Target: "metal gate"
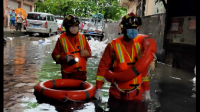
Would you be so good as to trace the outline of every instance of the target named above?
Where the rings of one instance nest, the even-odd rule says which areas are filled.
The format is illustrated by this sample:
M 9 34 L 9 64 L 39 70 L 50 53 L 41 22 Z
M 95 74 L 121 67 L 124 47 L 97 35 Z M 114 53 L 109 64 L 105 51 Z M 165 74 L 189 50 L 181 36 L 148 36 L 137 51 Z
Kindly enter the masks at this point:
M 27 15 L 29 11 L 30 13 L 30 5 L 25 4 L 24 3 L 22 8 L 26 11 Z
M 16 1 L 9 0 L 8 5 L 9 3 L 10 9 L 10 11 L 13 7 L 14 9 L 18 8 L 18 2 Z

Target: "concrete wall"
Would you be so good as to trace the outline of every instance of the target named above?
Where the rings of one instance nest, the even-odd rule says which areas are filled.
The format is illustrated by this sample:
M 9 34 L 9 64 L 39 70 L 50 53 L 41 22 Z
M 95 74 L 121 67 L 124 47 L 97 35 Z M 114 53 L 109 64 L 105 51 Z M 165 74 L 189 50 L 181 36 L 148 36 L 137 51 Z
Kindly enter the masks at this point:
M 108 39 L 108 42 L 111 42 L 112 40 L 121 36 L 124 36 L 122 34 L 119 35 L 120 32 L 121 34 L 121 29 L 119 26 L 119 22 L 115 22 L 111 23 L 106 23 L 105 26 L 105 39 L 104 37 L 103 41 L 107 39 Z
M 157 44 L 157 51 L 156 55 L 158 59 L 158 61 L 160 61 L 164 62 L 165 60 L 165 50 L 163 48 L 164 37 L 165 19 L 165 14 L 158 14 L 160 15 L 156 15 L 150 16 L 142 17 L 142 24 L 140 28 L 139 29 L 139 34 L 146 34 L 150 36 L 155 39 L 155 40 Z M 108 42 L 111 42 L 111 40 L 124 35 L 120 34 L 121 35 L 117 34 L 121 32 L 121 31 L 120 27 L 118 25 L 120 24 L 117 22 L 113 23 L 106 23 L 105 28 L 105 38 L 102 40 L 108 39 Z
M 159 15 L 155 15 L 142 17 L 142 24 L 140 28 L 139 29 L 139 33 L 142 34 L 146 34 L 150 36 L 155 39 L 155 40 L 157 44 L 157 50 L 156 55 L 158 59 L 156 60 L 164 62 L 165 58 L 164 55 L 165 57 L 165 50 L 163 49 L 164 37 L 165 20 L 165 14 L 157 14 Z
M 188 16 L 184 17 L 172 17 L 172 19 L 176 19 L 178 20 L 173 22 L 177 22 L 178 24 L 179 20 L 178 19 L 183 19 L 183 23 L 182 24 L 184 25 L 180 25 L 180 22 L 179 25 L 178 30 L 181 30 L 177 32 L 173 32 L 170 30 L 172 26 L 170 28 L 168 33 L 167 34 L 166 39 L 170 40 L 169 41 L 169 43 L 176 43 L 185 44 L 196 45 L 196 28 L 194 29 L 195 28 L 190 28 L 190 24 L 191 20 L 195 20 L 196 22 L 196 16 Z M 195 26 L 193 27 L 196 27 L 196 23 L 194 24 Z
M 174 66 L 174 67 L 189 71 L 193 72 L 193 70 L 196 64 L 196 23 L 193 23 L 193 25 L 190 24 L 190 22 L 196 20 L 196 16 L 181 16 L 179 17 L 172 17 L 171 19 L 170 26 L 166 35 L 167 44 L 165 49 L 166 53 L 166 58 L 165 62 Z M 179 26 L 177 27 L 178 31 L 172 30 L 172 22 L 175 23 L 179 23 Z

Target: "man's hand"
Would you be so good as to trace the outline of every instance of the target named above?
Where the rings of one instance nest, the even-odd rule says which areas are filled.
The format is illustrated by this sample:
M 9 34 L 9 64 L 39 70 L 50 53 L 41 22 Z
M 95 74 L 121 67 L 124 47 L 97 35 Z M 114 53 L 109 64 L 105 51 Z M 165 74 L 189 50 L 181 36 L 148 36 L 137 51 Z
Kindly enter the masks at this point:
M 102 100 L 102 96 L 101 89 L 96 89 L 94 97 L 99 101 L 101 101 Z
M 80 56 L 83 57 L 87 57 L 91 54 L 86 50 L 80 50 Z
M 73 55 L 67 55 L 66 54 L 65 59 L 67 63 L 71 60 L 73 59 Z
M 144 91 L 144 96 L 146 101 L 147 101 L 151 100 L 150 91 L 151 90 L 146 90 L 148 91 Z

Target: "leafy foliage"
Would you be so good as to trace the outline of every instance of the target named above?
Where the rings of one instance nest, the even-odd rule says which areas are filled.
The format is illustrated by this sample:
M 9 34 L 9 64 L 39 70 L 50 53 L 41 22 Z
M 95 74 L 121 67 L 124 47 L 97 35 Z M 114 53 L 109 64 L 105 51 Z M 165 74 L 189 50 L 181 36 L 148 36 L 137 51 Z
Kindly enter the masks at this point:
M 42 3 L 40 2 L 36 2 L 35 5 L 36 5 L 35 10 L 37 12 L 46 12 L 51 13 L 55 15 L 61 15 L 65 17 L 66 15 L 71 14 L 72 14 L 79 17 L 89 17 L 90 13 L 100 13 L 104 14 L 104 17 L 107 21 L 107 19 L 118 20 L 125 14 L 127 9 L 123 7 L 119 6 L 119 1 L 117 0 L 46 0 Z

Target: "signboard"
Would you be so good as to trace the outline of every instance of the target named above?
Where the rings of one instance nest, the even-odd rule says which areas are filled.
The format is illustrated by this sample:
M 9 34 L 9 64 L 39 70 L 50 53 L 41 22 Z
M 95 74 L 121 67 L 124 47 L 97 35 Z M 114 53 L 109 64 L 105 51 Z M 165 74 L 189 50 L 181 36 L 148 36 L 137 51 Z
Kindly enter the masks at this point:
M 172 23 L 170 31 L 178 31 L 178 29 L 179 23 Z
M 196 20 L 190 20 L 189 29 L 196 29 Z
M 183 25 L 184 18 L 172 18 L 171 21 L 170 31 L 169 29 L 170 33 L 175 34 L 181 34 L 183 30 L 182 31 L 183 27 L 182 29 Z

